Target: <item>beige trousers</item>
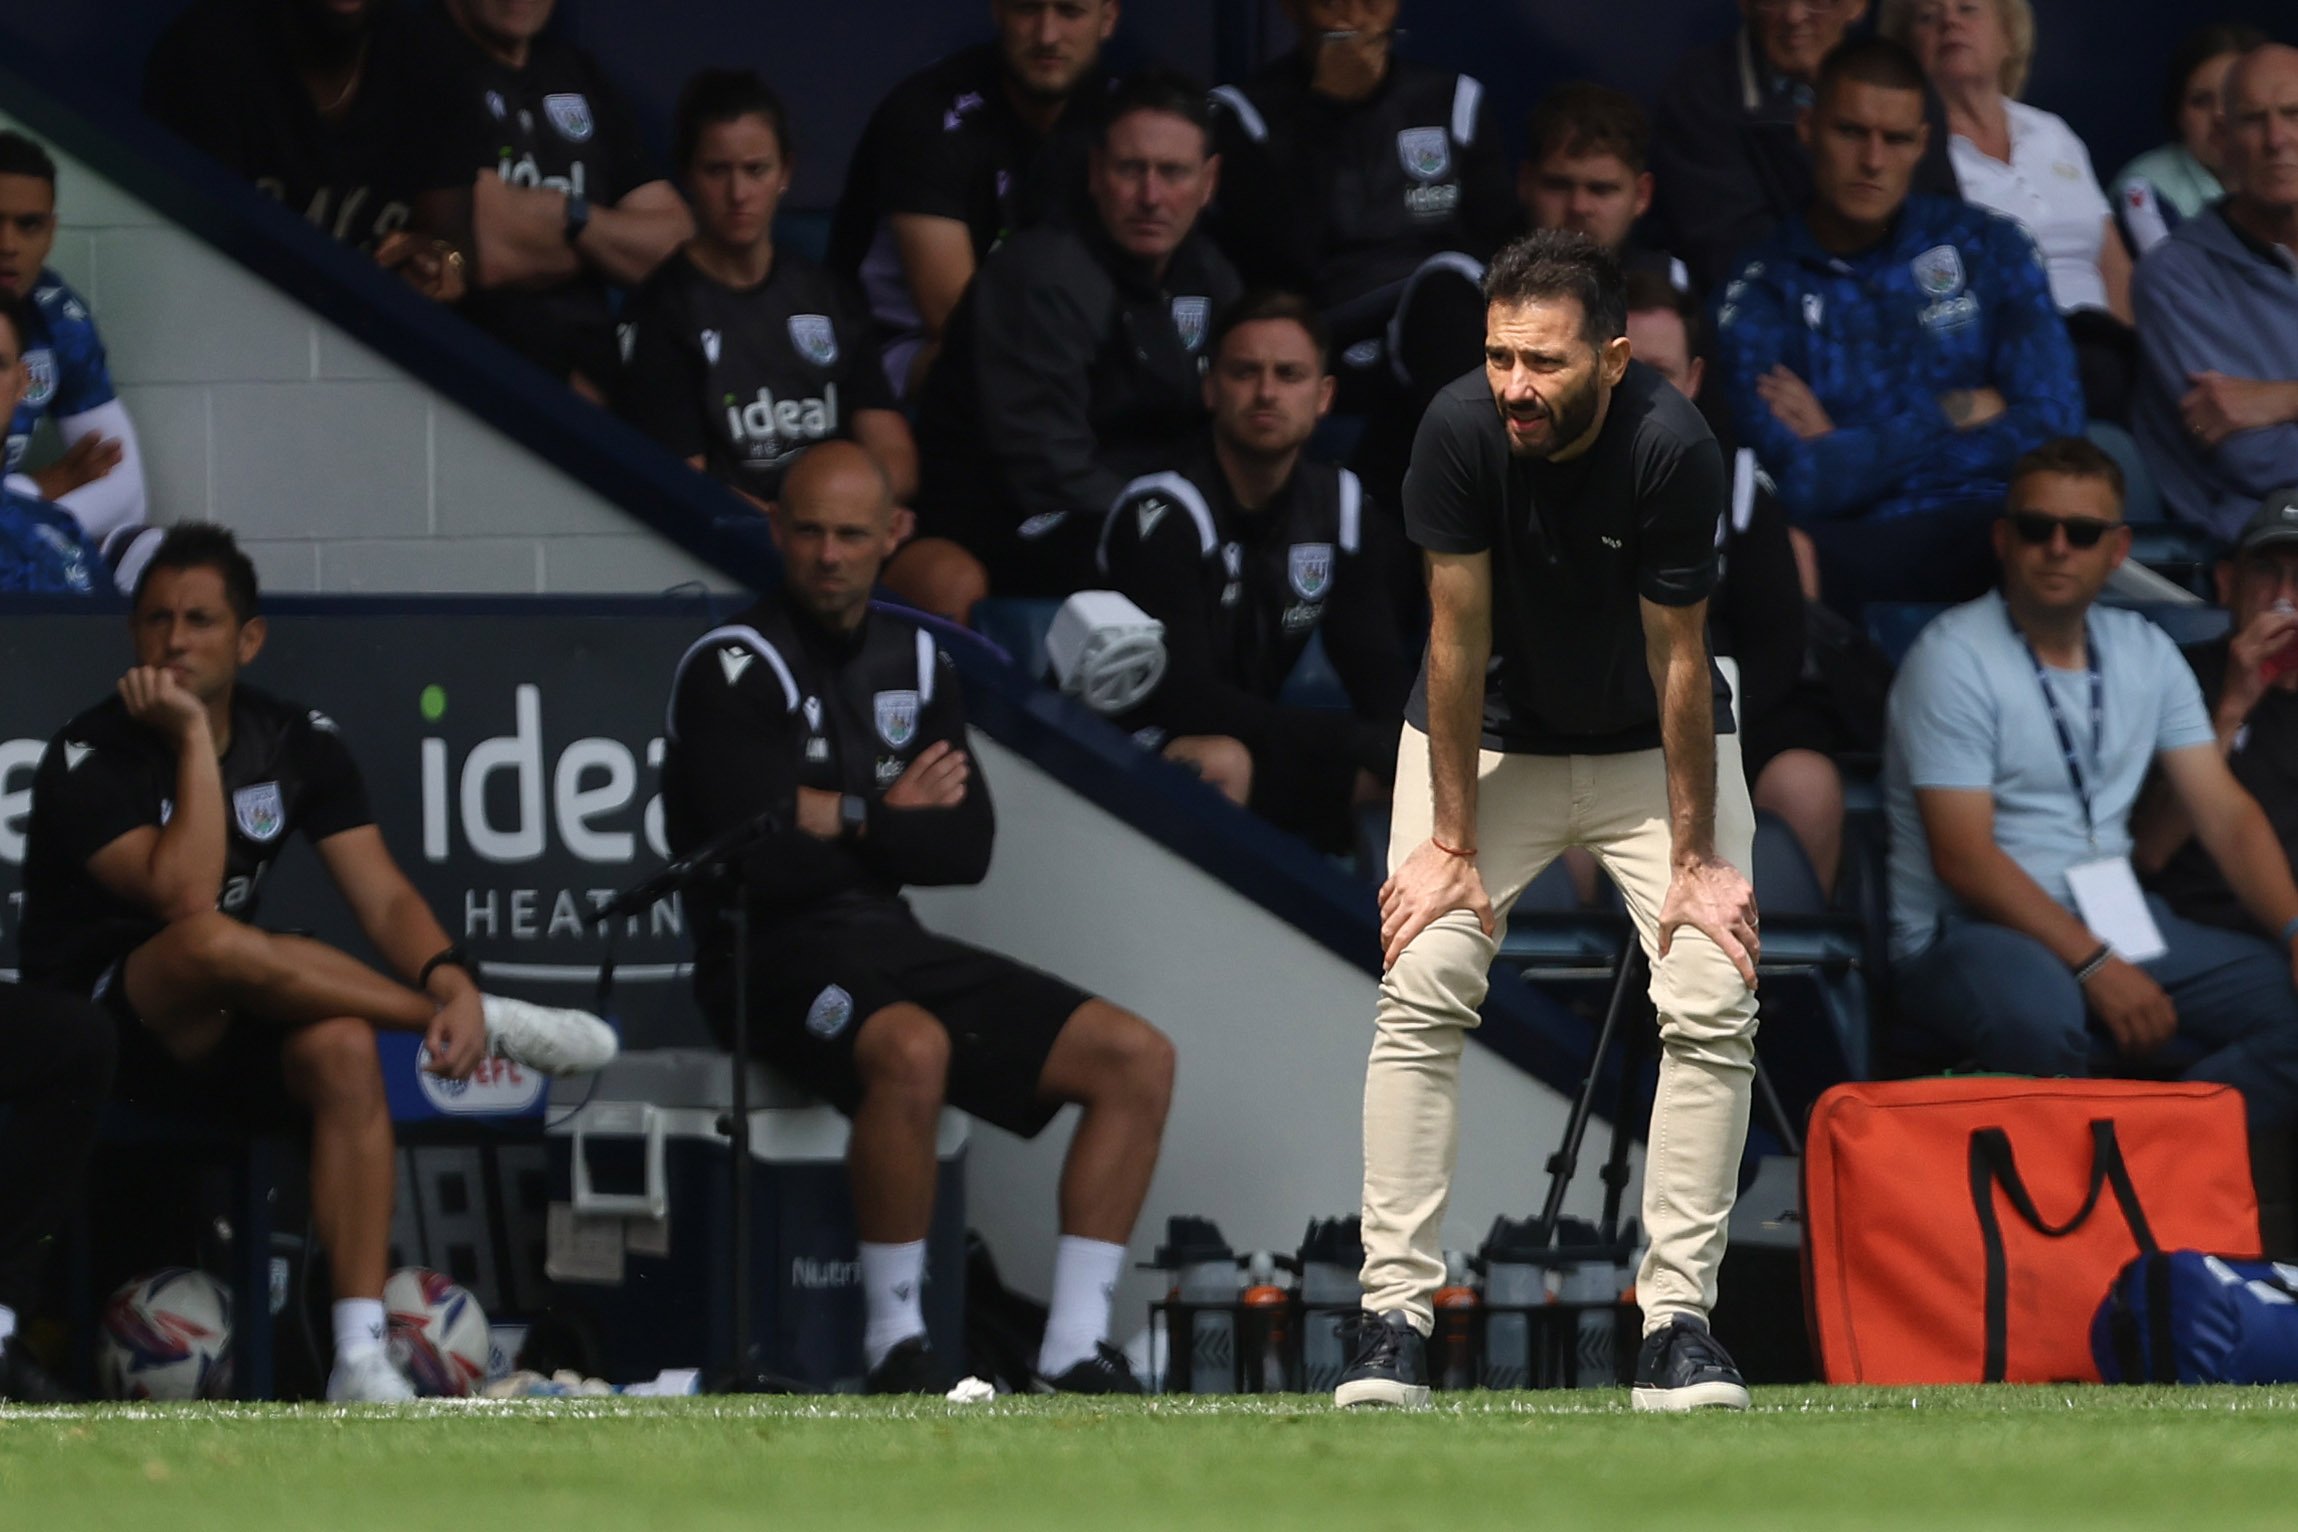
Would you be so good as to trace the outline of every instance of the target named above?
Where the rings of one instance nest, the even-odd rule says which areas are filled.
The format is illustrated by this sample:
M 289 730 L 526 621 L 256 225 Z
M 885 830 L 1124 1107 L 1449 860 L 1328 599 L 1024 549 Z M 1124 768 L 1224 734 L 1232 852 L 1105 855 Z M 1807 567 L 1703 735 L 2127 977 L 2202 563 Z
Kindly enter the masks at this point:
M 1663 1055 L 1647 1144 L 1642 1217 L 1649 1248 L 1636 1280 L 1647 1334 L 1679 1313 L 1704 1318 L 1712 1306 L 1748 1121 L 1756 1025 L 1756 997 L 1712 939 L 1680 927 L 1664 960 L 1657 952 L 1658 916 L 1670 879 L 1670 838 L 1663 753 L 1657 749 L 1620 755 L 1556 757 L 1480 753 L 1476 861 L 1503 933 L 1510 905 L 1565 847 L 1591 850 L 1619 888 L 1653 967 L 1649 992 L 1659 1019 Z M 1468 912 L 1455 910 L 1419 934 L 1383 978 L 1364 1101 L 1364 1308 L 1379 1314 L 1402 1308 L 1424 1335 L 1433 1327 L 1432 1296 L 1445 1277 L 1440 1242 L 1458 1146 L 1458 1071 L 1467 1028 L 1477 1025 L 1497 944 Z M 1428 737 L 1408 725 L 1400 745 L 1389 856 L 1392 871 L 1431 831 Z M 1716 849 L 1743 873 L 1749 868 L 1754 822 L 1736 736 L 1717 737 Z M 1526 1145 L 1527 1170 L 1541 1159 Z

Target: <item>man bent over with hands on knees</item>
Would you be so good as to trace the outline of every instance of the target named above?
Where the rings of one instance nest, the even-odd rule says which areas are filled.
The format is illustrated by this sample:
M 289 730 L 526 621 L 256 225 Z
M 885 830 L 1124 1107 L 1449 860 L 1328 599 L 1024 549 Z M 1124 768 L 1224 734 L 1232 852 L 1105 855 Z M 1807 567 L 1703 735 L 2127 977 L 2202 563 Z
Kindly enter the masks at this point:
M 1650 963 L 1664 1053 L 1649 1135 L 1642 1217 L 1651 1242 L 1637 1279 L 1646 1328 L 1632 1395 L 1638 1410 L 1746 1407 L 1740 1373 L 1706 1330 L 1747 1124 L 1754 1055 L 1757 910 L 1746 876 L 1754 825 L 1725 686 L 1707 651 L 1704 607 L 1717 576 L 1715 532 L 1729 495 L 1721 455 L 1697 410 L 1658 374 L 1631 359 L 1618 263 L 1582 235 L 1543 231 L 1504 248 L 1487 271 L 1485 367 L 1442 390 L 1421 423 L 1403 493 L 1407 530 L 1427 553 L 1432 635 L 1400 750 L 1388 881 L 1380 893 L 1385 969 L 1365 1089 L 1364 1297 L 1353 1358 L 1336 1392 L 1338 1404 L 1426 1405 L 1425 1343 L 1443 1270 L 1440 1241 L 1456 1154 L 1459 1063 L 1509 906 L 1565 847 L 1586 846 L 1620 887 Z

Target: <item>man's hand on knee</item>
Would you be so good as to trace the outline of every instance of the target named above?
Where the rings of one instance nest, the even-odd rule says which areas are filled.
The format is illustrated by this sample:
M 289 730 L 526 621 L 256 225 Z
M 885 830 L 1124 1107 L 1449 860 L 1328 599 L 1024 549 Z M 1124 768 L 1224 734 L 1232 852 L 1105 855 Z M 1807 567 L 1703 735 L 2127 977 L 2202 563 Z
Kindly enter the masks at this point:
M 1680 863 L 1672 876 L 1661 909 L 1658 938 L 1659 954 L 1664 957 L 1670 951 L 1674 931 L 1687 925 L 1706 934 L 1731 961 L 1750 990 L 1757 986 L 1756 963 L 1760 961 L 1759 919 L 1753 888 L 1740 870 L 1718 857 Z
M 1473 857 L 1445 851 L 1431 840 L 1420 843 L 1384 884 L 1379 894 L 1384 969 L 1392 967 L 1413 940 L 1432 923 L 1453 910 L 1465 910 L 1476 916 L 1487 937 L 1496 933 L 1496 917 Z

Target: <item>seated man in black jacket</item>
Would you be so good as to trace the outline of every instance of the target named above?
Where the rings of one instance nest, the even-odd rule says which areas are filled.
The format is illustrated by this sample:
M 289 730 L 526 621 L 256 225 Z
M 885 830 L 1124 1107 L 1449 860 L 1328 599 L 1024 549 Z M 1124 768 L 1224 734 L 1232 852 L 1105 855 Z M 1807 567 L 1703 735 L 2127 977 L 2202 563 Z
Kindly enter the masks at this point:
M 1210 432 L 1177 456 L 1172 469 L 1138 478 L 1117 498 L 1101 533 L 1100 561 L 1108 583 L 1163 624 L 1168 667 L 1155 692 L 1120 722 L 1146 744 L 1193 764 L 1235 801 L 1330 851 L 1352 842 L 1351 809 L 1387 796 L 1404 700 L 1413 680 L 1385 587 L 1384 563 L 1399 556 L 1387 519 L 1367 508 L 1356 475 L 1329 464 L 1303 461 L 1303 448 L 1335 395 L 1327 330 L 1309 302 L 1289 293 L 1252 293 L 1223 315 L 1214 333 L 1205 393 L 1213 418 Z M 1277 697 L 1310 641 L 1319 633 L 1353 704 L 1350 711 L 1280 706 Z
M 1797 118 L 1809 108 L 1820 63 L 1866 14 L 1869 0 L 1739 0 L 1747 24 L 1729 40 L 1688 55 L 1658 96 L 1653 147 L 1659 235 L 1666 249 L 1686 263 L 1697 291 L 1711 291 L 1735 272 L 1737 256 L 1770 237 L 1780 223 L 1809 204 L 1812 189 L 1809 155 L 1797 137 Z M 1911 188 L 1916 194 L 1960 199 L 1948 154 L 1944 110 L 1934 92 L 1925 91 L 1929 141 Z
M 1093 212 L 1075 227 L 1040 226 L 1017 234 L 992 253 L 957 308 L 921 395 L 917 434 L 924 475 L 917 510 L 921 535 L 888 568 L 888 585 L 914 605 L 961 622 L 990 587 L 1006 595 L 1065 595 L 1092 583 L 1100 520 L 1127 479 L 1165 461 L 1202 423 L 1201 356 L 1212 316 L 1238 294 L 1235 272 L 1195 229 L 1219 174 L 1205 96 L 1184 80 L 1154 71 L 1128 78 L 1113 94 L 1087 176 Z
M 741 864 L 751 923 L 751 1036 L 759 1055 L 828 1099 L 852 1120 L 849 1156 L 867 1318 L 864 1347 L 872 1392 L 941 1392 L 951 1380 L 927 1346 L 920 1294 L 936 1178 L 935 1125 L 944 1101 L 1025 1137 L 1039 1133 L 1066 1102 L 1083 1106 L 1061 1182 L 1062 1231 L 1038 1373 L 1059 1391 L 1139 1393 L 1123 1354 L 1107 1344 L 1111 1294 L 1157 1158 L 1173 1076 L 1173 1046 L 1143 1020 L 1045 973 L 925 932 L 900 895 L 903 885 L 977 883 L 987 871 L 995 824 L 988 789 L 967 756 L 958 678 L 927 632 L 868 605 L 873 582 L 895 542 L 894 505 L 882 470 L 858 445 L 828 441 L 809 450 L 785 478 L 773 526 L 785 563 L 785 587 L 695 642 L 673 680 L 663 792 L 670 843 L 681 855 L 769 810 L 784 815 L 786 828 Z M 697 996 L 722 1034 L 730 1030 L 734 973 L 722 891 L 691 895 L 698 937 Z

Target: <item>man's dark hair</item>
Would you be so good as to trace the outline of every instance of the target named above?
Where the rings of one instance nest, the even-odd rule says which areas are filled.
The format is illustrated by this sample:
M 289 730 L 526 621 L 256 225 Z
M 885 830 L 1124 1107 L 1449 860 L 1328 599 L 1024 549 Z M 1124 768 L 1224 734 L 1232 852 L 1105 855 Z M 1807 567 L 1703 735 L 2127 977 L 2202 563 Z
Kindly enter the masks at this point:
M 259 586 L 255 569 L 229 529 L 213 523 L 183 522 L 169 528 L 137 577 L 134 598 L 138 606 L 154 571 L 165 569 L 184 571 L 201 568 L 215 569 L 223 580 L 227 601 L 236 619 L 243 623 L 260 614 Z
M 1268 321 L 1287 321 L 1297 324 L 1308 336 L 1317 355 L 1320 373 L 1330 373 L 1330 329 L 1315 306 L 1303 295 L 1281 289 L 1265 288 L 1251 290 L 1227 307 L 1216 319 L 1204 354 L 1217 360 L 1229 334 L 1245 324 Z
M 1119 120 L 1137 112 L 1155 112 L 1184 118 L 1200 130 L 1208 158 L 1214 151 L 1214 124 L 1209 97 L 1203 87 L 1191 78 L 1171 69 L 1152 67 L 1129 73 L 1114 84 L 1105 99 L 1098 143 L 1106 151 L 1110 131 Z
M 2125 501 L 2125 478 L 2122 468 L 2112 456 L 2086 437 L 2070 436 L 2046 441 L 2019 458 L 2013 466 L 2009 479 L 2012 488 L 2028 477 L 2047 475 L 2098 480 L 2107 483 L 2113 492 L 2118 511 Z
M 2163 101 L 2166 122 L 2175 134 L 2189 80 L 2204 63 L 2225 54 L 2242 55 L 2269 41 L 2267 34 L 2257 26 L 2238 22 L 2214 22 L 2197 28 L 2186 35 L 2171 56 Z
M 676 168 L 682 173 L 689 169 L 703 133 L 709 127 L 754 115 L 765 119 L 775 134 L 781 158 L 787 162 L 795 157 L 786 109 L 777 93 L 753 70 L 711 69 L 693 74 L 682 89 L 674 114 L 673 139 Z
M 1928 82 L 1922 67 L 1911 51 L 1900 44 L 1873 34 L 1849 38 L 1829 52 L 1820 64 L 1814 84 L 1814 102 L 1827 101 L 1838 82 L 1849 81 L 1887 89 L 1926 92 Z
M 0 290 L 0 320 L 5 320 L 13 332 L 16 357 L 20 363 L 32 332 L 33 311 L 29 297 Z
M 1483 283 L 1486 306 L 1573 298 L 1583 307 L 1583 336 L 1597 348 L 1624 335 L 1625 313 L 1623 276 L 1617 260 L 1587 236 L 1574 231 L 1546 230 L 1525 235 L 1504 246 L 1488 265 Z
M 1623 285 L 1623 309 L 1626 314 L 1659 311 L 1671 312 L 1678 316 L 1685 328 L 1688 354 L 1696 358 L 1702 354 L 1703 332 L 1699 304 L 1657 270 L 1639 269 L 1625 274 Z
M 25 135 L 12 131 L 0 131 L 0 174 L 25 176 L 46 181 L 53 188 L 57 178 L 55 161 L 40 144 Z
M 1559 151 L 1576 158 L 1610 153 L 1638 176 L 1647 168 L 1651 131 L 1648 117 L 1635 99 L 1615 89 L 1589 81 L 1564 83 L 1548 92 L 1534 108 L 1527 123 L 1527 162 L 1535 166 Z

